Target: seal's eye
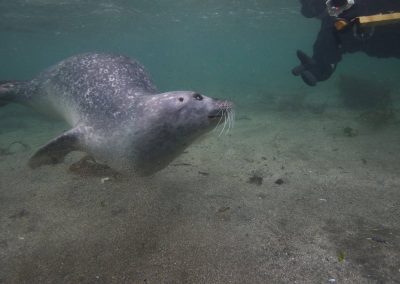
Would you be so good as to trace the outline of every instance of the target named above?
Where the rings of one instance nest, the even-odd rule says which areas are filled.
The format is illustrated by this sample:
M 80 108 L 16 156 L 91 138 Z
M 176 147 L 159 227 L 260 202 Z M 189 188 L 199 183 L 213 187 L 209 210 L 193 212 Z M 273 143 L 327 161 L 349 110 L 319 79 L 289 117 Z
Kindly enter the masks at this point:
M 183 97 L 179 97 L 179 101 L 182 102 L 184 101 L 184 98 Z
M 193 94 L 194 99 L 199 100 L 199 101 L 203 100 L 203 96 L 197 93 Z

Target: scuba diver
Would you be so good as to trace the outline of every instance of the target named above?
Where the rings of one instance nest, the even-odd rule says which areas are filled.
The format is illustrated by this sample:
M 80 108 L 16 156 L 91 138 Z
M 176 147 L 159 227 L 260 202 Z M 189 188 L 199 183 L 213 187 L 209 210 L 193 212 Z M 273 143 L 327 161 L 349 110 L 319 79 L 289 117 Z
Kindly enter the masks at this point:
M 304 16 L 309 18 L 316 17 L 321 19 L 321 27 L 317 39 L 314 44 L 312 58 L 299 49 L 297 52 L 297 56 L 301 64 L 293 69 L 292 72 L 296 77 L 300 75 L 305 83 L 311 86 L 315 86 L 317 82 L 326 80 L 332 75 L 341 59 L 343 54 L 348 53 L 352 53 L 360 51 L 365 52 L 368 56 L 379 57 L 395 57 L 400 58 L 400 0 L 328 0 L 325 4 L 324 0 L 300 0 L 302 7 L 301 12 Z

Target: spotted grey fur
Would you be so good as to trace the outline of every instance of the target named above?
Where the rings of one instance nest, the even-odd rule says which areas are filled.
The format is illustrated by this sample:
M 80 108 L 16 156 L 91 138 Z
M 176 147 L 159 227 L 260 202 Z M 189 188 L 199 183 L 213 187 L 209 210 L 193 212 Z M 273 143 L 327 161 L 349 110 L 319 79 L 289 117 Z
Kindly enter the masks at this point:
M 197 138 L 211 129 L 220 121 L 228 117 L 232 106 L 230 102 L 206 97 L 192 91 L 176 91 L 159 94 L 143 66 L 136 61 L 125 56 L 105 54 L 89 53 L 71 57 L 44 71 L 31 81 L 0 81 L 0 102 L 16 102 L 59 117 L 67 122 L 72 128 L 51 141 L 36 152 L 28 164 L 33 168 L 48 164 L 60 163 L 68 153 L 76 150 L 86 152 L 98 162 L 103 163 L 121 172 L 132 172 L 143 175 L 151 174 L 165 167 Z

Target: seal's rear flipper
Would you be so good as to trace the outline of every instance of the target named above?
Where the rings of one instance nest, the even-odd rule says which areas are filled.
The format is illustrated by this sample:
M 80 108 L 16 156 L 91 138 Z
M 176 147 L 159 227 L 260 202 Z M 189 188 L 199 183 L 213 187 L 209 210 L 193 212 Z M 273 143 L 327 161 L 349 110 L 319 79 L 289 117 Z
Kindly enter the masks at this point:
M 79 127 L 70 130 L 57 137 L 41 148 L 30 158 L 29 162 L 29 166 L 33 169 L 44 165 L 56 164 L 62 162 L 67 154 L 72 151 L 81 150 L 81 143 L 80 143 L 82 135 Z
M 4 106 L 13 101 L 15 101 L 14 100 L 16 96 L 16 86 L 21 84 L 23 82 L 21 81 L 0 81 L 0 107 Z

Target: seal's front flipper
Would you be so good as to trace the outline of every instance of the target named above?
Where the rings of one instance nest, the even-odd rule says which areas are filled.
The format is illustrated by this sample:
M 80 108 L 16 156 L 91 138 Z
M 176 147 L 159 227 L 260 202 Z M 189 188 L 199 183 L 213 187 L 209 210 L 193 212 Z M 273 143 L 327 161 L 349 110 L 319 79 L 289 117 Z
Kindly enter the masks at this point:
M 66 155 L 72 151 L 81 150 L 81 143 L 80 143 L 82 135 L 81 131 L 79 127 L 77 127 L 66 132 L 51 141 L 47 144 L 41 148 L 30 158 L 29 163 L 30 168 L 36 168 L 45 165 L 55 164 L 59 163 L 63 161 Z

